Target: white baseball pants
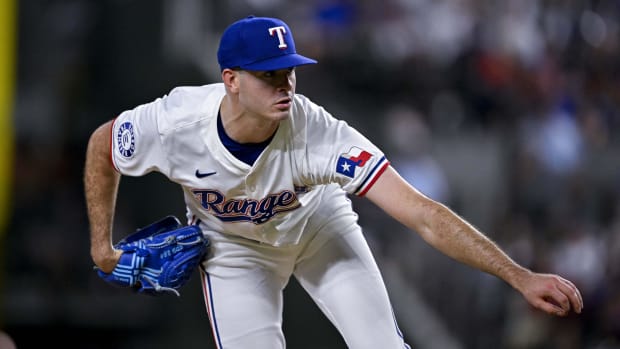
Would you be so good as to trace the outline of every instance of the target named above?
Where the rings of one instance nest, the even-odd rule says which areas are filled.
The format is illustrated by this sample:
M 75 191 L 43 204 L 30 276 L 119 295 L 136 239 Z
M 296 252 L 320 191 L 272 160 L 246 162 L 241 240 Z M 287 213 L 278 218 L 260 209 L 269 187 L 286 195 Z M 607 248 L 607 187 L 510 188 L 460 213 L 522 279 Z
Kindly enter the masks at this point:
M 397 326 L 382 277 L 365 239 L 349 200 L 344 192 L 339 190 L 325 195 L 321 206 L 308 222 L 301 242 L 297 245 L 276 247 L 239 237 L 218 233 L 209 233 L 211 244 L 210 257 L 203 263 L 204 270 L 201 274 L 204 298 L 216 345 L 220 349 L 284 349 L 286 345 L 282 329 L 283 291 L 291 275 L 295 277 L 343 337 L 349 348 L 358 349 L 396 349 L 409 348 Z

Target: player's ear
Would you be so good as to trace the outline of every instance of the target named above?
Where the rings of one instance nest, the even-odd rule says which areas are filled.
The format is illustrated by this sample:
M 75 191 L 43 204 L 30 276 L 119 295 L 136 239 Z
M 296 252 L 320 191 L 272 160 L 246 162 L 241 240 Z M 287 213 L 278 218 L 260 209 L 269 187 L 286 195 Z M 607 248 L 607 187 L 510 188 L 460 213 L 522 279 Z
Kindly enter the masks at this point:
M 222 70 L 222 80 L 225 85 L 227 90 L 233 93 L 237 93 L 238 92 L 239 84 L 239 70 L 226 68 L 227 69 Z

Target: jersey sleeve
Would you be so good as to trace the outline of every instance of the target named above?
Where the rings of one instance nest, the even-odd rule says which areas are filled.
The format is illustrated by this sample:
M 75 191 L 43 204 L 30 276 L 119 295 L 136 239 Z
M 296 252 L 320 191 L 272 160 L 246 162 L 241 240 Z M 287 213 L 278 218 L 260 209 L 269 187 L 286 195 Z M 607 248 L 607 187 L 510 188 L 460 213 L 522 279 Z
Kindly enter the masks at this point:
M 168 172 L 168 166 L 164 151 L 158 126 L 163 113 L 162 104 L 165 97 L 149 103 L 141 105 L 131 110 L 124 111 L 114 121 L 111 134 L 111 156 L 113 165 L 120 174 L 131 176 L 140 176 L 155 171 L 161 172 L 165 174 Z
M 315 181 L 323 184 L 332 183 L 338 183 L 346 192 L 363 197 L 390 164 L 382 151 L 367 138 L 344 121 L 336 119 L 323 108 L 309 103 L 306 132 L 307 138 L 307 150 L 306 168 Z

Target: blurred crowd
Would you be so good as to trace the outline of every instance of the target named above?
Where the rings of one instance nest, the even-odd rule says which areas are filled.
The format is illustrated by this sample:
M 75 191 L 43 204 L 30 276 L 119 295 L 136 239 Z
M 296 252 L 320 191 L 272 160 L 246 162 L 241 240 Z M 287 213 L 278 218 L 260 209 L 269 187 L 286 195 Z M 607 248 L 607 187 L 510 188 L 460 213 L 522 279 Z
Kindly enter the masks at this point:
M 19 0 L 18 78 L 14 117 L 16 140 L 13 204 L 3 255 L 5 267 L 1 292 L 0 324 L 15 337 L 18 349 L 32 330 L 83 334 L 139 332 L 161 323 L 162 313 L 179 315 L 179 325 L 190 321 L 210 339 L 198 289 L 194 298 L 179 302 L 136 300 L 110 289 L 94 276 L 89 255 L 88 227 L 82 188 L 82 170 L 87 139 L 95 127 L 124 110 L 159 97 L 178 85 L 193 85 L 219 81 L 215 53 L 219 33 L 231 22 L 250 14 L 280 17 L 291 26 L 300 52 L 319 61 L 318 65 L 298 69 L 298 90 L 360 130 L 385 151 L 393 166 L 422 192 L 446 204 L 481 229 L 518 262 L 537 271 L 557 273 L 573 281 L 583 292 L 585 306 L 583 314 L 558 320 L 528 308 L 519 294 L 497 279 L 462 266 L 428 247 L 417 237 L 363 200 L 353 199 L 380 266 L 397 268 L 407 287 L 418 295 L 459 348 L 620 348 L 620 142 L 620 1 L 359 0 L 234 0 L 228 1 L 174 0 L 147 1 Z M 166 214 L 184 215 L 181 192 L 161 177 L 150 175 L 142 179 L 123 178 L 115 223 L 115 234 L 123 234 Z M 410 343 L 423 348 L 434 339 L 404 332 Z M 415 308 L 403 309 L 400 297 L 393 298 L 396 315 L 416 312 Z M 114 306 L 124 307 L 130 314 L 110 313 Z

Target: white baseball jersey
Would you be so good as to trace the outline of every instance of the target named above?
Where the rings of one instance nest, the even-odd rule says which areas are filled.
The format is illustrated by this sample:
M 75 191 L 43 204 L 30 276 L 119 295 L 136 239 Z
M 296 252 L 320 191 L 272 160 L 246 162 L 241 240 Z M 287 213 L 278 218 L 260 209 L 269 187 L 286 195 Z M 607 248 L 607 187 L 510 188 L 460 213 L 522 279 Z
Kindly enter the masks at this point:
M 124 112 L 117 117 L 112 128 L 112 163 L 124 175 L 139 176 L 156 170 L 182 186 L 187 207 L 187 217 L 190 224 L 198 223 L 211 240 L 210 254 L 203 264 L 201 283 L 206 307 L 217 348 L 284 349 L 285 340 L 282 330 L 282 292 L 292 274 L 342 334 L 348 347 L 358 349 L 391 348 L 409 348 L 396 324 L 384 283 L 346 194 L 364 195 L 389 164 L 382 152 L 367 139 L 347 124 L 334 118 L 322 108 L 300 94 L 294 97 L 289 118 L 281 122 L 274 136 L 252 165 L 238 159 L 226 148 L 218 133 L 218 114 L 225 91 L 223 83 L 196 87 L 178 87 L 166 96 Z
M 238 236 L 276 246 L 298 244 L 308 219 L 321 203 L 317 199 L 329 184 L 337 184 L 348 193 L 363 196 L 389 164 L 382 152 L 366 138 L 345 122 L 334 118 L 325 110 L 298 93 L 294 98 L 290 118 L 281 122 L 271 142 L 251 166 L 233 156 L 224 146 L 218 136 L 217 121 L 220 104 L 226 92 L 222 83 L 193 87 L 179 87 L 172 90 L 168 95 L 120 114 L 114 122 L 112 132 L 112 163 L 122 175 L 139 176 L 156 170 L 182 186 L 187 207 L 188 222 L 194 223 L 199 220 L 204 229 Z

